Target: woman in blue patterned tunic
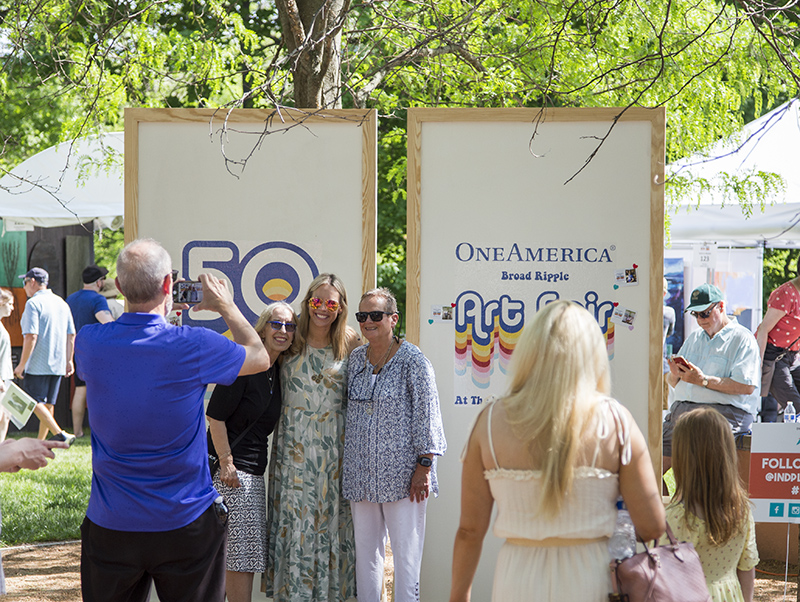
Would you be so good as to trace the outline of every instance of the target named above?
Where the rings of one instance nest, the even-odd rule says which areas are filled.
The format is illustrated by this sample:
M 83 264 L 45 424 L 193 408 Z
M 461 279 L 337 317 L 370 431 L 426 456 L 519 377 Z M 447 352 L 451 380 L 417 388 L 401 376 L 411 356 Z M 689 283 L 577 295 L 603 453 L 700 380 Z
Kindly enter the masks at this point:
M 378 602 L 381 597 L 387 531 L 391 542 L 394 561 L 395 602 L 419 601 L 419 578 L 424 540 L 426 503 L 430 493 L 438 494 L 435 457 L 444 454 L 446 446 L 433 367 L 417 347 L 392 335 L 398 320 L 396 299 L 387 288 L 370 290 L 362 296 L 356 316 L 367 344 L 356 349 L 350 356 L 348 367 L 348 401 L 344 459 L 343 496 L 351 501 L 356 543 L 356 580 L 359 602 Z

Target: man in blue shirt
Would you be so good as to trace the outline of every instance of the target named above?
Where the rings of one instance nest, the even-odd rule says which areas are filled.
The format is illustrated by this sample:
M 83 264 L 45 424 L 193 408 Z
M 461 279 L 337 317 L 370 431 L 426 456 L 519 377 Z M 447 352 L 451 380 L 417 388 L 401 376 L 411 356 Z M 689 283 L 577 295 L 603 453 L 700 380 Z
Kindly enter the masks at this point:
M 42 268 L 35 267 L 19 277 L 23 279 L 23 287 L 28 298 L 20 322 L 23 339 L 23 345 L 20 360 L 14 371 L 14 375 L 21 380 L 23 389 L 38 402 L 35 412 L 40 421 L 38 439 L 44 439 L 49 431 L 54 433 L 53 440 L 66 441 L 71 445 L 75 437 L 64 432 L 54 419 L 54 412 L 62 377 L 71 375 L 74 371 L 73 358 L 75 331 L 71 313 L 65 301 L 48 288 L 50 274 Z
M 83 288 L 68 296 L 66 301 L 70 308 L 75 325 L 76 332 L 80 332 L 81 328 L 87 324 L 106 323 L 112 321 L 112 315 L 109 310 L 106 298 L 100 293 L 105 283 L 108 270 L 96 265 L 90 265 L 83 270 L 82 274 Z M 83 425 L 86 407 L 86 388 L 85 383 L 77 374 L 74 374 L 75 386 L 72 402 L 72 413 L 74 433 L 76 437 L 83 437 Z
M 238 375 L 254 374 L 266 370 L 271 362 L 260 339 L 235 305 L 223 281 L 202 273 L 204 300 L 195 308 L 219 313 L 227 324 L 233 341 L 204 328 L 174 327 L 165 320 L 172 307 L 172 265 L 168 254 L 157 242 L 145 238 L 128 244 L 118 257 L 116 286 L 127 298 L 129 310 L 114 322 L 84 326 L 77 338 L 76 347 L 80 375 L 87 384 L 87 401 L 92 437 L 93 472 L 91 496 L 82 528 L 82 592 L 84 602 L 147 601 L 152 582 L 162 602 L 223 602 L 225 594 L 226 525 L 214 500 L 219 496 L 212 485 L 208 467 L 203 397 L 207 383 L 231 384 Z

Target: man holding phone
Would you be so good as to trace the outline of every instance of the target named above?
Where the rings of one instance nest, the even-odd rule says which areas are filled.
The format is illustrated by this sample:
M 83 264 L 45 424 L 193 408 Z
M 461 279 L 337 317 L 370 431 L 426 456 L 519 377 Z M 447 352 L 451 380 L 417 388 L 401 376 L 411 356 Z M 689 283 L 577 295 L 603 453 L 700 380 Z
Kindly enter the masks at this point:
M 668 361 L 670 372 L 665 376 L 669 385 L 674 388 L 674 401 L 663 423 L 663 441 L 664 471 L 671 465 L 671 447 L 673 426 L 680 415 L 705 404 L 720 412 L 730 424 L 734 435 L 747 432 L 757 411 L 758 398 L 756 391 L 760 382 L 760 354 L 754 334 L 726 314 L 724 296 L 718 288 L 710 284 L 702 284 L 692 292 L 690 304 L 686 311 L 696 318 L 700 328 L 687 336 L 678 356 L 674 356 Z
M 79 376 L 86 382 L 92 441 L 92 489 L 82 532 L 81 578 L 84 602 L 148 601 L 152 582 L 161 601 L 223 602 L 225 596 L 226 546 L 226 513 L 211 482 L 208 467 L 204 408 L 205 385 L 213 383 L 231 384 L 237 376 L 263 372 L 271 363 L 259 336 L 236 307 L 224 281 L 207 274 L 200 274 L 204 299 L 193 308 L 218 312 L 228 325 L 233 341 L 205 328 L 175 327 L 165 320 L 173 305 L 171 260 L 165 249 L 154 240 L 144 239 L 127 244 L 118 258 L 116 286 L 127 298 L 129 311 L 110 324 L 87 325 L 79 332 L 76 343 Z

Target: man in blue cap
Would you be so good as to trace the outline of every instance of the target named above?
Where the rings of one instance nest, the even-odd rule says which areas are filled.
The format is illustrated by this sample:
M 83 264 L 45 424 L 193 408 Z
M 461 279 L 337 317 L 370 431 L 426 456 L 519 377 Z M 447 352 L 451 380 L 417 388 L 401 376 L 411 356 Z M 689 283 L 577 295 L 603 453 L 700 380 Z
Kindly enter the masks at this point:
M 687 337 L 678 355 L 669 359 L 670 374 L 666 375 L 668 384 L 674 388 L 674 401 L 663 424 L 663 441 L 664 471 L 671 463 L 672 428 L 681 414 L 706 405 L 720 412 L 729 421 L 734 435 L 745 433 L 749 430 L 757 411 L 758 397 L 757 390 L 760 384 L 760 353 L 754 334 L 725 313 L 724 296 L 718 288 L 710 284 L 702 284 L 692 292 L 690 304 L 686 311 L 696 318 L 699 328 Z
M 35 267 L 19 277 L 23 279 L 23 287 L 28 298 L 20 323 L 23 336 L 23 346 L 19 363 L 14 371 L 15 376 L 22 380 L 22 388 L 37 401 L 36 413 L 40 420 L 39 439 L 44 439 L 51 430 L 54 434 L 53 439 L 71 444 L 76 437 L 64 432 L 56 423 L 53 415 L 62 377 L 71 375 L 74 371 L 73 362 L 74 341 L 76 332 L 71 312 L 65 301 L 48 288 L 49 274 L 43 268 Z

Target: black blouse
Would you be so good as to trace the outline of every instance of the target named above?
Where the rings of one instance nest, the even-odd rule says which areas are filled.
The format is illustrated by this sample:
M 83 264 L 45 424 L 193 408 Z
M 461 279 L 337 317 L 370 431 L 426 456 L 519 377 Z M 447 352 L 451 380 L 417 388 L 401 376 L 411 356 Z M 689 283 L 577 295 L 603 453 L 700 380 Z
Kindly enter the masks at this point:
M 267 465 L 267 447 L 268 437 L 273 431 L 281 413 L 281 390 L 278 366 L 274 364 L 267 371 L 252 375 L 238 377 L 231 386 L 216 385 L 208 405 L 206 413 L 208 417 L 224 422 L 227 428 L 228 442 L 232 445 L 243 431 L 255 420 L 258 421 L 232 450 L 233 460 L 236 469 L 255 475 L 263 475 Z M 216 451 L 209 431 L 208 436 L 209 453 L 216 455 Z

